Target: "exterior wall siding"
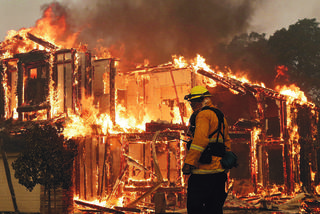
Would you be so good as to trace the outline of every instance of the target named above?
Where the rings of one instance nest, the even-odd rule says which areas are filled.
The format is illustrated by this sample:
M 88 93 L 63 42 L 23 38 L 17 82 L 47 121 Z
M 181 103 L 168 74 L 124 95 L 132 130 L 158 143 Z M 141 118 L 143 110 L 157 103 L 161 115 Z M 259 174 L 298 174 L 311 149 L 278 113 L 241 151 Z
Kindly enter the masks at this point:
M 10 168 L 11 177 L 16 198 L 18 208 L 20 212 L 33 213 L 40 213 L 40 186 L 38 185 L 34 188 L 32 192 L 30 192 L 23 186 L 22 186 L 14 176 L 14 171 L 12 167 L 12 163 L 16 158 L 16 156 L 12 156 L 8 153 L 8 161 Z M 10 212 L 14 211 L 14 207 L 12 201 L 10 191 L 7 182 L 4 166 L 2 159 L 1 155 L 0 168 L 0 212 Z

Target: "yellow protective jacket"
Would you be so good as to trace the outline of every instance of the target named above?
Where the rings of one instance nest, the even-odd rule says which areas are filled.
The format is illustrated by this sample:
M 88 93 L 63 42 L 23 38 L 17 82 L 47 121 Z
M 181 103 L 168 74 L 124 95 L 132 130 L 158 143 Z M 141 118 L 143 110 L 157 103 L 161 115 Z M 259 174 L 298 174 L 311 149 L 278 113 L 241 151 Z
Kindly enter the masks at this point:
M 208 138 L 210 134 L 212 134 L 218 127 L 218 118 L 215 112 L 209 109 L 207 109 L 199 112 L 196 117 L 196 124 L 194 136 L 192 143 L 188 152 L 185 159 L 185 163 L 191 165 L 195 166 L 197 168 L 192 170 L 192 174 L 210 174 L 217 173 L 225 171 L 222 167 L 220 161 L 222 157 L 212 156 L 212 162 L 209 164 L 203 164 L 198 162 L 199 158 L 209 142 L 216 142 L 217 133 L 213 135 L 211 139 Z M 225 128 L 224 133 L 224 138 L 226 147 L 226 151 L 230 151 L 231 145 L 231 140 L 229 134 L 228 125 L 226 119 L 224 119 Z M 223 143 L 222 137 L 219 137 L 219 143 Z M 211 104 L 207 106 L 217 108 Z M 223 126 L 220 128 L 223 129 Z

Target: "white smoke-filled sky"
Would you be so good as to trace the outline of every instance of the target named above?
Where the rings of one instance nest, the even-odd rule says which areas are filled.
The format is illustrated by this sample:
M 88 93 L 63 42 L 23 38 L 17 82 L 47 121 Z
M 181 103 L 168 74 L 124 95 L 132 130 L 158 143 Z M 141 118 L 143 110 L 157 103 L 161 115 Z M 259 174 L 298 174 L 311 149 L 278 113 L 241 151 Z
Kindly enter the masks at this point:
M 310 18 L 315 18 L 320 23 L 320 12 L 319 14 L 320 6 L 320 0 L 267 0 L 262 2 L 255 10 L 252 19 L 250 23 L 251 24 L 250 31 L 255 31 L 261 33 L 265 33 L 270 36 L 276 31 L 282 28 L 286 28 L 287 29 L 289 25 L 295 24 L 299 19 Z

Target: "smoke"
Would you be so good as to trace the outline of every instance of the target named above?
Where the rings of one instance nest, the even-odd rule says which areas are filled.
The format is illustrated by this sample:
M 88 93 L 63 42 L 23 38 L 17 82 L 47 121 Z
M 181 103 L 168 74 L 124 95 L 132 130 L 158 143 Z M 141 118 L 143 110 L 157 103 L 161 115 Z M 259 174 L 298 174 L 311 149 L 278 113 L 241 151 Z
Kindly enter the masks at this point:
M 61 12 L 65 13 L 67 23 L 71 31 L 79 33 L 78 42 L 86 43 L 89 50 L 96 50 L 107 46 L 112 56 L 119 57 L 123 61 L 135 63 L 142 63 L 144 59 L 148 59 L 152 65 L 155 65 L 167 62 L 171 60 L 171 56 L 175 54 L 193 58 L 198 53 L 207 58 L 215 56 L 215 47 L 221 42 L 229 41 L 235 35 L 246 32 L 255 7 L 255 1 L 249 0 L 174 0 L 101 0 L 79 1 L 65 1 L 59 3 L 55 2 L 55 12 L 61 16 Z M 44 9 L 49 6 L 45 4 Z

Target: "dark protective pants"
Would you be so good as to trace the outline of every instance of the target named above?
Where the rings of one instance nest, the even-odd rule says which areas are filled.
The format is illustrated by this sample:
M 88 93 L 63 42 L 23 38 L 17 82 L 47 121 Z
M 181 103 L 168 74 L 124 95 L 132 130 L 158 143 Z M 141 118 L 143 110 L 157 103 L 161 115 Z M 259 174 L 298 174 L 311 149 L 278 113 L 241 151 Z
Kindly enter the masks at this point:
M 191 174 L 188 180 L 187 201 L 187 208 L 188 214 L 223 214 L 223 207 L 227 194 L 225 191 L 225 183 L 227 179 L 227 174 L 223 172 L 221 173 L 200 175 L 196 174 Z

